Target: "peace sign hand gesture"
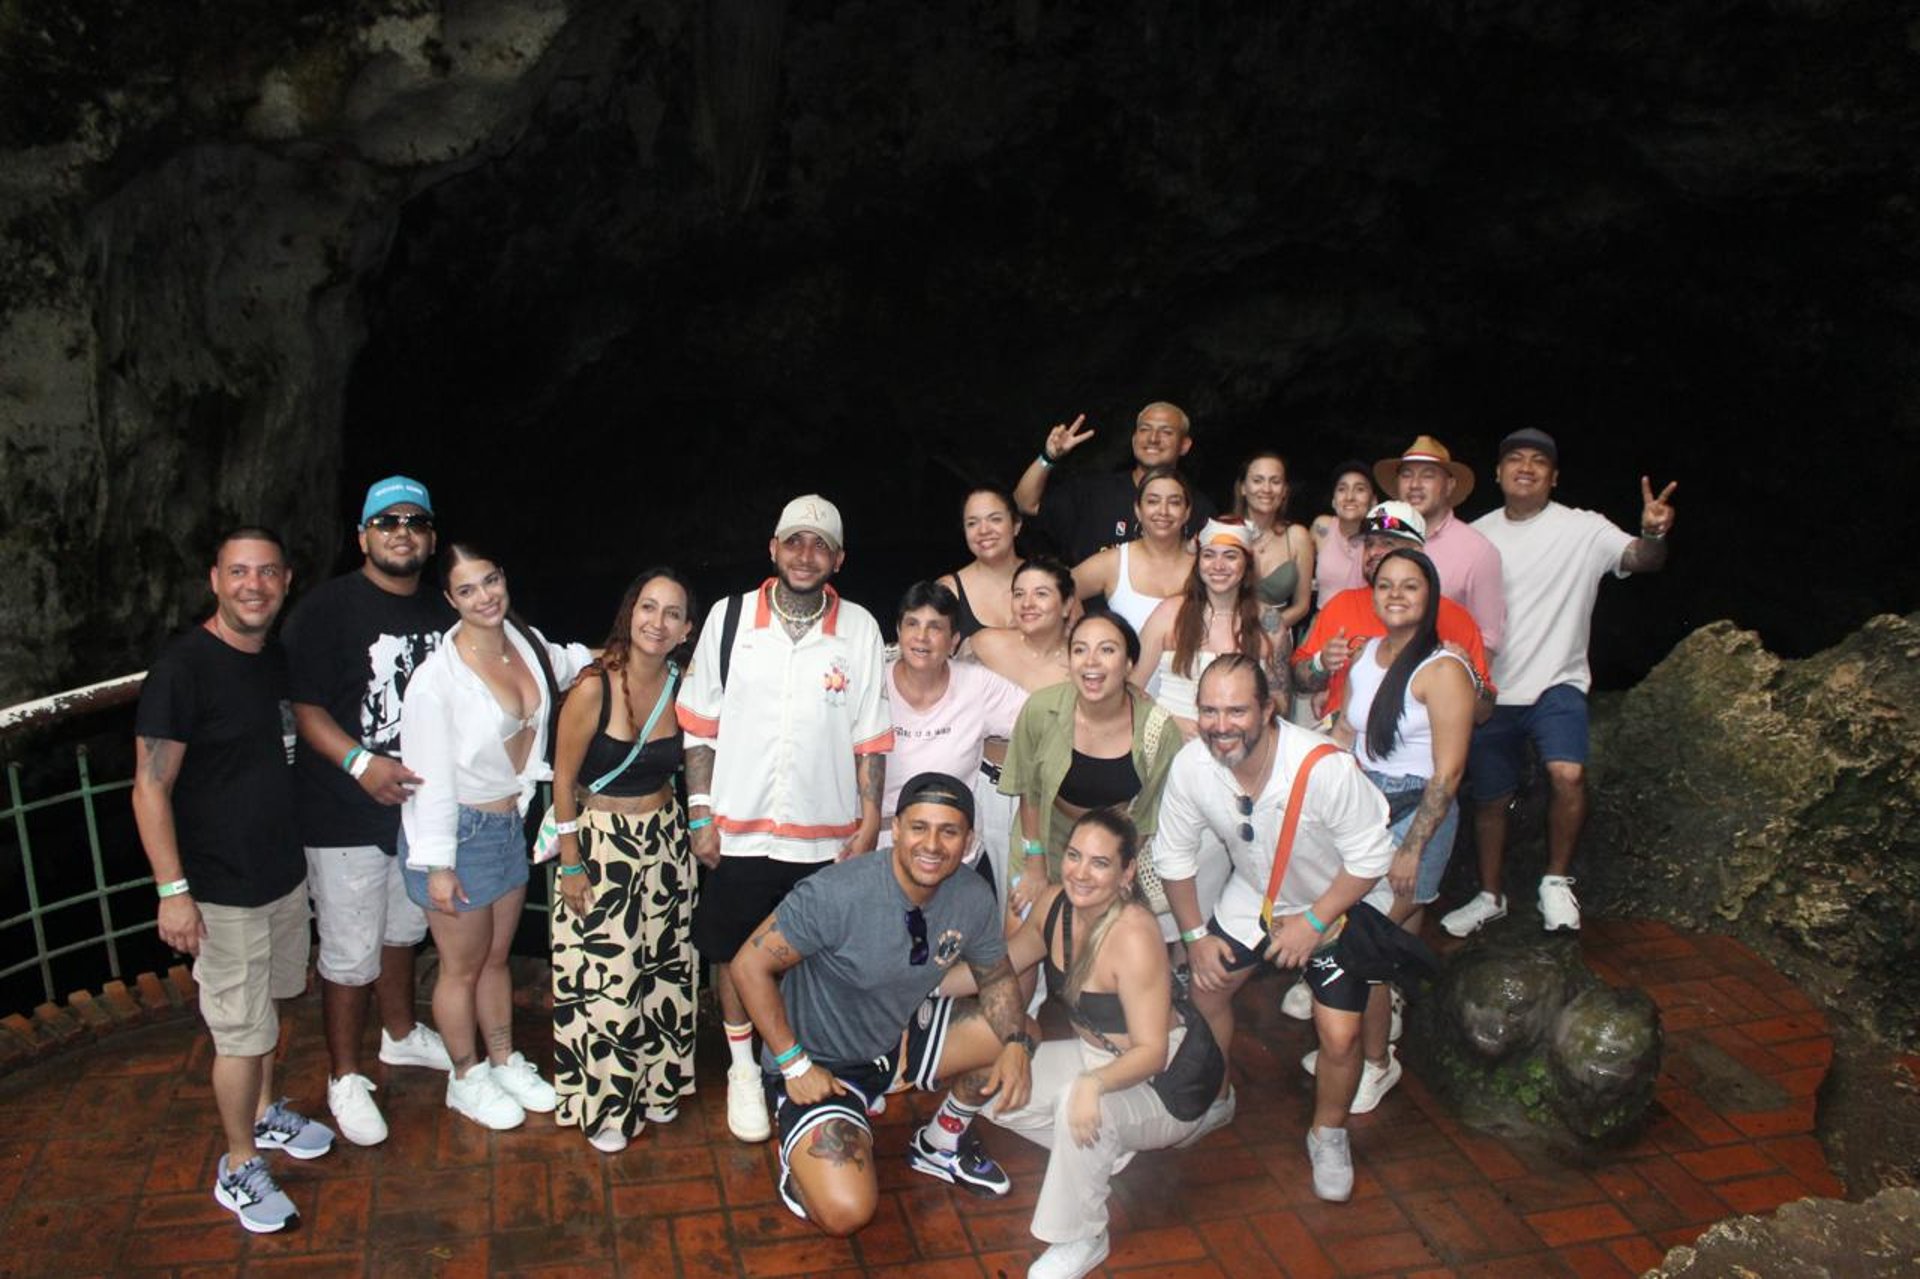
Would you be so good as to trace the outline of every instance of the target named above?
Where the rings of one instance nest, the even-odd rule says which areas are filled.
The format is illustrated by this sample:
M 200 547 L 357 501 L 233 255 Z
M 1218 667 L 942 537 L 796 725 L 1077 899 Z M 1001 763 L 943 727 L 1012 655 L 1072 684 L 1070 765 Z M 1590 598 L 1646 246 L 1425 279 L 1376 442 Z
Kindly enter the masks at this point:
M 1641 524 L 1641 535 L 1651 538 L 1662 538 L 1669 532 L 1674 522 L 1675 512 L 1668 500 L 1677 488 L 1677 481 L 1667 483 L 1656 498 L 1648 476 L 1642 475 L 1641 482 L 1643 509 Z
M 1056 463 L 1095 434 L 1091 428 L 1082 429 L 1087 416 L 1082 412 L 1071 423 L 1057 424 L 1050 429 L 1043 446 L 1043 453 L 1051 461 Z

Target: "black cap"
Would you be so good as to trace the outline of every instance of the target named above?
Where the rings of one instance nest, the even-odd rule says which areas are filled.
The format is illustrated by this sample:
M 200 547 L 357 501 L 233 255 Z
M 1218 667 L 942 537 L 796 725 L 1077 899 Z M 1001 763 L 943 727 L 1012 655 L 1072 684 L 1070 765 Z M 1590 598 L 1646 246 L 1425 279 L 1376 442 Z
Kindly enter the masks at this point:
M 902 814 L 911 806 L 922 803 L 934 803 L 954 808 L 964 814 L 970 826 L 974 822 L 975 806 L 973 794 L 968 785 L 947 774 L 928 771 L 914 776 L 900 789 L 895 812 Z
M 1497 459 L 1502 459 L 1511 451 L 1518 448 L 1532 448 L 1546 455 L 1553 466 L 1557 468 L 1558 464 L 1557 444 L 1552 436 L 1541 430 L 1529 427 L 1513 431 L 1501 440 L 1497 453 Z

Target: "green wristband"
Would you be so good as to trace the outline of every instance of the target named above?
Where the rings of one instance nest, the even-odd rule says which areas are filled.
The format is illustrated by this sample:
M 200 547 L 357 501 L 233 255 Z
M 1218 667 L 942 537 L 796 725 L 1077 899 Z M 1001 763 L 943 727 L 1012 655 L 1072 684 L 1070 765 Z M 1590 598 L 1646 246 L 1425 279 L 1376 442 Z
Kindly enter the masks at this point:
M 577 875 L 587 873 L 584 863 L 570 864 L 562 864 L 558 866 L 558 873 L 562 875 Z
M 1025 857 L 1044 857 L 1046 850 L 1046 845 L 1040 841 L 1028 839 L 1023 839 L 1022 844 Z
M 1320 920 L 1310 906 L 1304 912 L 1305 919 L 1317 934 L 1323 934 L 1327 931 L 1328 925 Z

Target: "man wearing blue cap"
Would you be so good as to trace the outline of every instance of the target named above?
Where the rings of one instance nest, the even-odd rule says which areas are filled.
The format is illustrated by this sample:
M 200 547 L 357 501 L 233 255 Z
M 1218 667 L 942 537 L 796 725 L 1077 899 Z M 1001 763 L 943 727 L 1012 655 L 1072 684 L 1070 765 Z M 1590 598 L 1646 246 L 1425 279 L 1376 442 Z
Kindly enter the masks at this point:
M 319 586 L 293 610 L 284 631 L 299 740 L 296 761 L 298 815 L 320 945 L 318 963 L 330 1060 L 329 1105 L 341 1134 L 360 1146 L 377 1144 L 387 1137 L 387 1124 L 370 1096 L 376 1086 L 359 1070 L 369 985 L 376 991 L 382 1024 L 380 1061 L 448 1070 L 451 1064 L 439 1036 L 414 1015 L 414 948 L 426 933 L 425 914 L 408 900 L 395 853 L 400 805 L 420 779 L 400 762 L 400 702 L 413 673 L 457 619 L 439 590 L 421 590 L 421 574 L 436 549 L 432 502 L 426 486 L 404 475 L 373 483 L 363 500 L 358 533 L 362 567 Z

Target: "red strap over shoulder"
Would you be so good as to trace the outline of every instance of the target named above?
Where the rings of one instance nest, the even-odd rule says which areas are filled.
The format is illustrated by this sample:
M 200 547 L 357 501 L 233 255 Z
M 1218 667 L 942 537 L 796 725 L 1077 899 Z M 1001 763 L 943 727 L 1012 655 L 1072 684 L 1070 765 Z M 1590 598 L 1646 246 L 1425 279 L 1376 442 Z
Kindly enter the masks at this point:
M 1340 752 L 1338 746 L 1328 743 L 1313 748 L 1303 761 L 1294 779 L 1276 846 L 1273 866 L 1261 913 L 1262 925 L 1271 932 L 1273 906 L 1281 888 L 1290 859 L 1294 840 L 1303 807 L 1308 778 L 1313 768 L 1323 757 Z

